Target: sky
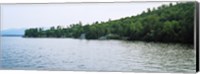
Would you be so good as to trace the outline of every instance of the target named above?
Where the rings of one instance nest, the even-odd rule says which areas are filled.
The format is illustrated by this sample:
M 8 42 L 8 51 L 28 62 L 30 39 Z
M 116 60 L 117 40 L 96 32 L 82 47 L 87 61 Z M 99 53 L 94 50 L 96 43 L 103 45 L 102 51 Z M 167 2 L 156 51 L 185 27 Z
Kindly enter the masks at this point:
M 115 19 L 119 19 L 123 17 L 131 16 L 136 15 L 142 13 L 142 11 L 146 11 L 148 7 L 152 9 L 154 6 L 155 8 L 164 4 L 169 4 L 169 2 L 138 2 L 134 3 L 85 3 L 57 4 L 2 4 L 1 7 L 1 30 L 14 29 L 26 28 L 41 27 L 48 27 L 61 25 L 62 26 L 66 26 L 72 24 L 77 23 L 80 21 L 84 24 L 90 24 L 96 21 L 108 21 L 109 19 L 113 20 Z

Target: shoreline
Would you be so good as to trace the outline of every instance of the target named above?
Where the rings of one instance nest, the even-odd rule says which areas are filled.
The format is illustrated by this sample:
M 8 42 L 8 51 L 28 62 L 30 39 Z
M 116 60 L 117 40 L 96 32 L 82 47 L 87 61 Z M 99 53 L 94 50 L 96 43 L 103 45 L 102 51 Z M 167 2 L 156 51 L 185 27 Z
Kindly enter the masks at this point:
M 167 44 L 177 44 L 188 45 L 190 45 L 188 46 L 193 45 L 194 48 L 194 43 L 190 44 L 192 43 L 188 43 L 174 42 L 167 42 L 155 41 L 151 41 L 139 40 L 135 40 L 121 39 L 85 39 L 87 38 L 84 39 L 80 38 L 66 37 L 26 37 L 22 36 L 22 38 L 44 38 L 49 39 L 47 38 L 61 39 L 69 38 L 72 39 L 87 40 L 99 40 L 103 41 L 110 40 L 118 40 L 123 41 L 136 42 L 141 42 L 154 43 L 160 43 L 164 44 L 162 43 Z

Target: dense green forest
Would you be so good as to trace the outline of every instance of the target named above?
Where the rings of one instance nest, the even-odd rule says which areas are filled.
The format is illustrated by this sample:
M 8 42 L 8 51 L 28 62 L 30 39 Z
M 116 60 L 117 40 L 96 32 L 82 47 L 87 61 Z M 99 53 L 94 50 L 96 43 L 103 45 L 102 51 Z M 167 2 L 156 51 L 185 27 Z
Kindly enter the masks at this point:
M 171 42 L 186 43 L 193 44 L 194 36 L 194 5 L 196 5 L 192 2 L 189 2 L 185 3 L 179 3 L 175 4 L 163 5 L 157 8 L 147 9 L 147 12 L 143 11 L 142 13 L 135 16 L 126 17 L 115 20 L 109 20 L 105 22 L 98 22 L 98 21 L 91 24 L 83 24 L 80 22 L 76 24 L 72 24 L 66 28 L 62 28 L 61 26 L 54 27 L 48 28 L 50 29 L 45 30 L 42 28 L 32 28 L 25 30 L 25 34 L 24 37 L 68 37 L 77 38 L 84 37 L 87 39 L 116 39 L 133 40 L 131 41 L 138 40 L 144 41 L 165 42 Z

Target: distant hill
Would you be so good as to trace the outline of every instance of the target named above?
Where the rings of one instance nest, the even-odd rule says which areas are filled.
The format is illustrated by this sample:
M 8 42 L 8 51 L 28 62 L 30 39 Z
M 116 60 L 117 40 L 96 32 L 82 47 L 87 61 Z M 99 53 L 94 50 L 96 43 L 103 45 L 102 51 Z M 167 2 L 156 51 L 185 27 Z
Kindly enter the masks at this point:
M 2 30 L 1 32 L 1 36 L 20 36 L 24 35 L 24 33 L 25 29 L 9 29 L 5 30 Z

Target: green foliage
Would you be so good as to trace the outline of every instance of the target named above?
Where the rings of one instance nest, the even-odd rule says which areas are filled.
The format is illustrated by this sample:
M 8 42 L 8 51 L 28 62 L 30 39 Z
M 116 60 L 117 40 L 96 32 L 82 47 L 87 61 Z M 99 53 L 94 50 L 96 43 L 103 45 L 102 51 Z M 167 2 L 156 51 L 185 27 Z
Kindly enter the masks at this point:
M 149 9 L 148 8 L 146 13 L 144 10 L 141 14 L 134 16 L 126 17 L 116 20 L 112 20 L 110 19 L 106 22 L 100 22 L 96 21 L 95 23 L 91 24 L 82 25 L 82 23 L 80 22 L 76 24 L 71 24 L 69 27 L 65 28 L 60 27 L 62 26 L 52 27 L 48 30 L 44 30 L 41 28 L 31 28 L 26 30 L 24 36 L 27 37 L 69 37 L 78 38 L 82 35 L 80 34 L 85 34 L 85 38 L 88 39 L 97 39 L 102 38 L 113 39 L 117 39 L 138 40 L 148 41 L 163 42 L 174 42 L 187 43 L 191 43 L 192 45 L 194 38 L 194 3 L 192 2 L 189 2 L 185 3 L 178 3 L 175 5 L 171 4 L 167 5 L 163 5 L 157 8 Z

